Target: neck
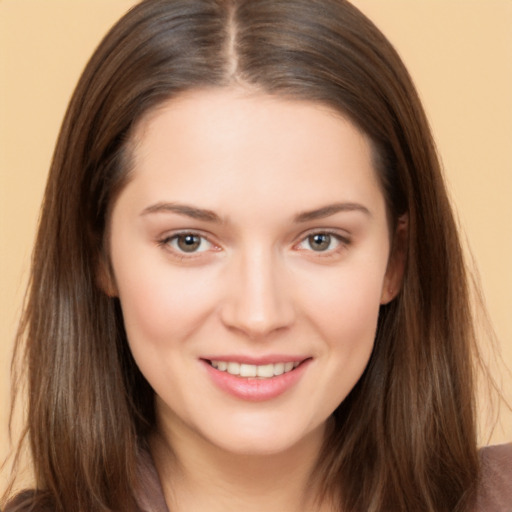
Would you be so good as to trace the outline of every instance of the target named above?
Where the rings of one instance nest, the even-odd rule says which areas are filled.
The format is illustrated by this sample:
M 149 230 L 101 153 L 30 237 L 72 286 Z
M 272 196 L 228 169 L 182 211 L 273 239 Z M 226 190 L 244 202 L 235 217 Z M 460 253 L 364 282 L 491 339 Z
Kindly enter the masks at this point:
M 169 509 L 175 512 L 194 510 L 196 512 L 216 512 L 239 509 L 248 512 L 265 510 L 267 512 L 297 512 L 306 510 L 323 512 L 326 508 L 319 505 L 316 500 L 316 487 L 313 474 L 324 436 L 324 427 L 311 433 L 297 445 L 279 453 L 265 454 L 243 454 L 227 452 L 211 444 L 198 435 L 185 430 L 176 429 L 172 432 L 154 436 L 150 444 Z

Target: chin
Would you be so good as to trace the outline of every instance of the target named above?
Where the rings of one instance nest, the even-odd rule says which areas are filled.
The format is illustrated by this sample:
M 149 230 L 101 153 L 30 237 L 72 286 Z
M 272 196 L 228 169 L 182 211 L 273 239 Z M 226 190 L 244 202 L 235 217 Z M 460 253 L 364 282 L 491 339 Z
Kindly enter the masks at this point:
M 231 428 L 227 431 L 215 433 L 210 430 L 207 434 L 207 437 L 203 436 L 207 441 L 223 451 L 234 455 L 259 457 L 266 456 L 275 456 L 289 452 L 296 448 L 309 444 L 318 452 L 323 441 L 325 429 L 325 422 L 315 428 L 306 429 L 294 428 L 291 419 L 287 424 L 280 423 L 286 428 L 279 428 L 279 424 L 269 422 L 268 426 L 257 423 L 250 426 Z

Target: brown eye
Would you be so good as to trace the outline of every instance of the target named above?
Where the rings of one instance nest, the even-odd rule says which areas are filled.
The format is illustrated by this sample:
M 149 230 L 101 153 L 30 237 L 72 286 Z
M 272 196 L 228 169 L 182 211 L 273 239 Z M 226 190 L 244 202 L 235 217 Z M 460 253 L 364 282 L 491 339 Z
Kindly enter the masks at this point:
M 192 232 L 184 232 L 163 238 L 159 243 L 160 246 L 165 248 L 173 253 L 180 255 L 182 260 L 187 254 L 191 256 L 205 252 L 213 251 L 217 251 L 218 248 L 204 236 L 200 234 Z
M 317 233 L 312 235 L 308 236 L 307 241 L 312 250 L 320 252 L 321 251 L 326 251 L 331 247 L 332 237 L 330 234 L 324 233 Z
M 185 234 L 176 236 L 176 244 L 179 249 L 184 252 L 190 253 L 195 252 L 201 247 L 202 241 L 202 237 L 194 234 Z

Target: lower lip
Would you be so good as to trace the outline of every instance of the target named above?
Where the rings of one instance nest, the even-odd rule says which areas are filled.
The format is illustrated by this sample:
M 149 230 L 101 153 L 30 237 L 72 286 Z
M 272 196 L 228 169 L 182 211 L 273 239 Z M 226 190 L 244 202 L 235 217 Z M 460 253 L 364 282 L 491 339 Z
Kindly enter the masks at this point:
M 284 374 L 265 379 L 247 378 L 232 375 L 227 372 L 218 370 L 214 368 L 206 361 L 202 361 L 208 373 L 215 385 L 225 392 L 237 398 L 249 401 L 261 401 L 270 400 L 281 395 L 295 386 L 303 375 L 311 360 L 306 360 L 293 370 Z

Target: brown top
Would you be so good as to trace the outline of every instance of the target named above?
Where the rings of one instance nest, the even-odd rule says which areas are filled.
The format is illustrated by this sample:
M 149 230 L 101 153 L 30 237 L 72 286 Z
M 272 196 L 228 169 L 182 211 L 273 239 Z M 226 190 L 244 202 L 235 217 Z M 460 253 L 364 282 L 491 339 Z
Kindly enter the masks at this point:
M 512 512 L 512 443 L 483 448 L 480 453 L 482 468 L 482 477 L 479 489 L 478 496 L 474 512 Z
M 512 443 L 483 448 L 480 452 L 482 475 L 475 506 L 471 512 L 512 512 Z M 139 485 L 136 491 L 138 504 L 140 512 L 169 512 L 163 493 L 162 487 L 153 461 L 148 451 L 141 451 L 139 456 L 138 479 Z M 4 512 L 11 510 L 34 510 L 33 505 L 34 491 L 27 491 L 18 495 L 7 507 Z M 52 507 L 39 503 L 37 507 L 38 512 L 51 511 Z
M 473 512 L 512 512 L 512 443 L 483 448 L 480 453 L 482 468 L 482 476 L 479 488 L 477 501 Z M 146 452 L 141 457 L 140 470 L 140 488 L 138 501 L 141 512 L 169 512 L 164 498 L 162 489 L 156 469 L 150 455 Z
M 163 493 L 163 490 L 152 458 L 149 452 L 146 450 L 139 452 L 139 462 L 138 475 L 139 488 L 137 491 L 137 503 L 141 512 L 169 512 Z

